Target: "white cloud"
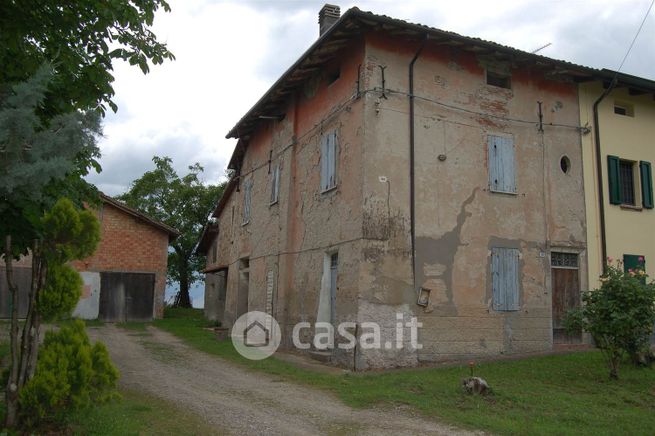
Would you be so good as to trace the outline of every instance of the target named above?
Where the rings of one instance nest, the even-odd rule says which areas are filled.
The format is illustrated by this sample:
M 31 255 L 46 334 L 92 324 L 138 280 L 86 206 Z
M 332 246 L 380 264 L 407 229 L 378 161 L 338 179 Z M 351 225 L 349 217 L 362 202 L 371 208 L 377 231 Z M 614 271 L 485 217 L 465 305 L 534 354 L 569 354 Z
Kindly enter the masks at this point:
M 171 13 L 157 13 L 154 30 L 160 40 L 168 43 L 178 60 L 153 67 L 150 74 L 144 76 L 138 68 L 121 63 L 116 64 L 114 88 L 120 111 L 105 118 L 105 138 L 101 141 L 103 173 L 89 178 L 109 194 L 117 194 L 125 190 L 130 181 L 152 167 L 150 160 L 154 154 L 171 156 L 179 172 L 198 160 L 206 169 L 206 180 L 214 182 L 221 178 L 234 146 L 234 141 L 224 139 L 225 134 L 280 75 L 311 45 L 318 35 L 317 13 L 324 1 L 193 1 L 173 0 Z M 529 51 L 551 42 L 540 54 L 600 68 L 617 68 L 651 0 L 639 0 L 619 2 L 602 0 L 532 1 L 473 1 L 443 2 L 407 0 L 403 2 L 380 0 L 340 4 L 343 13 L 351 6 L 492 41 Z M 655 52 L 651 46 L 655 38 L 655 11 L 652 11 L 624 68 L 624 72 L 655 79 Z

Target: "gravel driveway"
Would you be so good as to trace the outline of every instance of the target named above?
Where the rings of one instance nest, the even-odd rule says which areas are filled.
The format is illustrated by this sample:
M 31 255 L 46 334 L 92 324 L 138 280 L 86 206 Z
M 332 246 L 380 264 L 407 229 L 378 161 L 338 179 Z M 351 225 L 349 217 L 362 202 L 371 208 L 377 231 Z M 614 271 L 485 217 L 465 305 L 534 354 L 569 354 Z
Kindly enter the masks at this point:
M 193 349 L 174 336 L 152 327 L 145 332 L 129 331 L 110 325 L 97 328 L 88 328 L 92 340 L 100 339 L 108 346 L 111 356 L 121 373 L 120 383 L 122 387 L 145 392 L 171 402 L 200 416 L 216 429 L 216 434 L 276 434 L 285 435 L 328 434 L 395 434 L 466 434 L 460 430 L 411 414 L 406 410 L 392 408 L 354 409 L 343 404 L 332 394 L 278 379 L 274 376 L 242 369 L 221 359 Z

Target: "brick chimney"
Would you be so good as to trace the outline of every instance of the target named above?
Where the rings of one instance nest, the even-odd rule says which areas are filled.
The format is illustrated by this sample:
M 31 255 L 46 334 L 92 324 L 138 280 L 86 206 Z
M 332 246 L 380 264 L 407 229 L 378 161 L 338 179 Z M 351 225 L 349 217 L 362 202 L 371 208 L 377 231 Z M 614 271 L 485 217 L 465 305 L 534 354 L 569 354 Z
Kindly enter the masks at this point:
M 330 29 L 333 24 L 340 18 L 340 7 L 335 5 L 325 4 L 322 8 L 319 13 L 319 36 L 322 36 L 326 31 Z

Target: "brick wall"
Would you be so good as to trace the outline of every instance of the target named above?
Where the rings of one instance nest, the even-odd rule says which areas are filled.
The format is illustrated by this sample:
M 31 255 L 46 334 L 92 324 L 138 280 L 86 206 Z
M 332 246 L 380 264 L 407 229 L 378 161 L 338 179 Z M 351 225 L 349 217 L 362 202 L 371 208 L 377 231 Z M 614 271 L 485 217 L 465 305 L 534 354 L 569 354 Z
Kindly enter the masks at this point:
M 106 203 L 98 210 L 97 215 L 101 225 L 101 240 L 94 255 L 81 261 L 73 262 L 74 267 L 80 271 L 110 271 L 156 273 L 155 294 L 155 317 L 163 317 L 164 294 L 166 282 L 168 238 L 167 233 L 143 221 L 138 219 L 111 205 Z

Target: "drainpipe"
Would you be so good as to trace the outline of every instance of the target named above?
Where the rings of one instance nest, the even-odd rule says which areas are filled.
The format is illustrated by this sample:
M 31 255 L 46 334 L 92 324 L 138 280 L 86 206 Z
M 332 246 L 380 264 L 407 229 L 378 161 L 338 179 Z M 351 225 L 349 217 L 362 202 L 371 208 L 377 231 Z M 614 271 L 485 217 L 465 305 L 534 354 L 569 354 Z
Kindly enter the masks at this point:
M 603 272 L 605 272 L 607 268 L 607 255 L 606 232 L 604 196 L 602 169 L 602 163 L 598 108 L 600 103 L 607 97 L 616 85 L 617 79 L 615 76 L 608 87 L 598 99 L 594 102 L 593 107 L 594 136 L 596 160 L 596 168 L 598 176 L 599 207 L 600 229 L 600 238 Z
M 417 286 L 416 261 L 416 235 L 415 231 L 416 227 L 415 198 L 415 139 L 414 116 L 414 66 L 423 49 L 428 39 L 427 33 L 424 39 L 416 52 L 409 65 L 409 130 L 410 174 L 410 223 L 411 241 L 412 263 L 412 273 L 414 290 L 418 292 Z

